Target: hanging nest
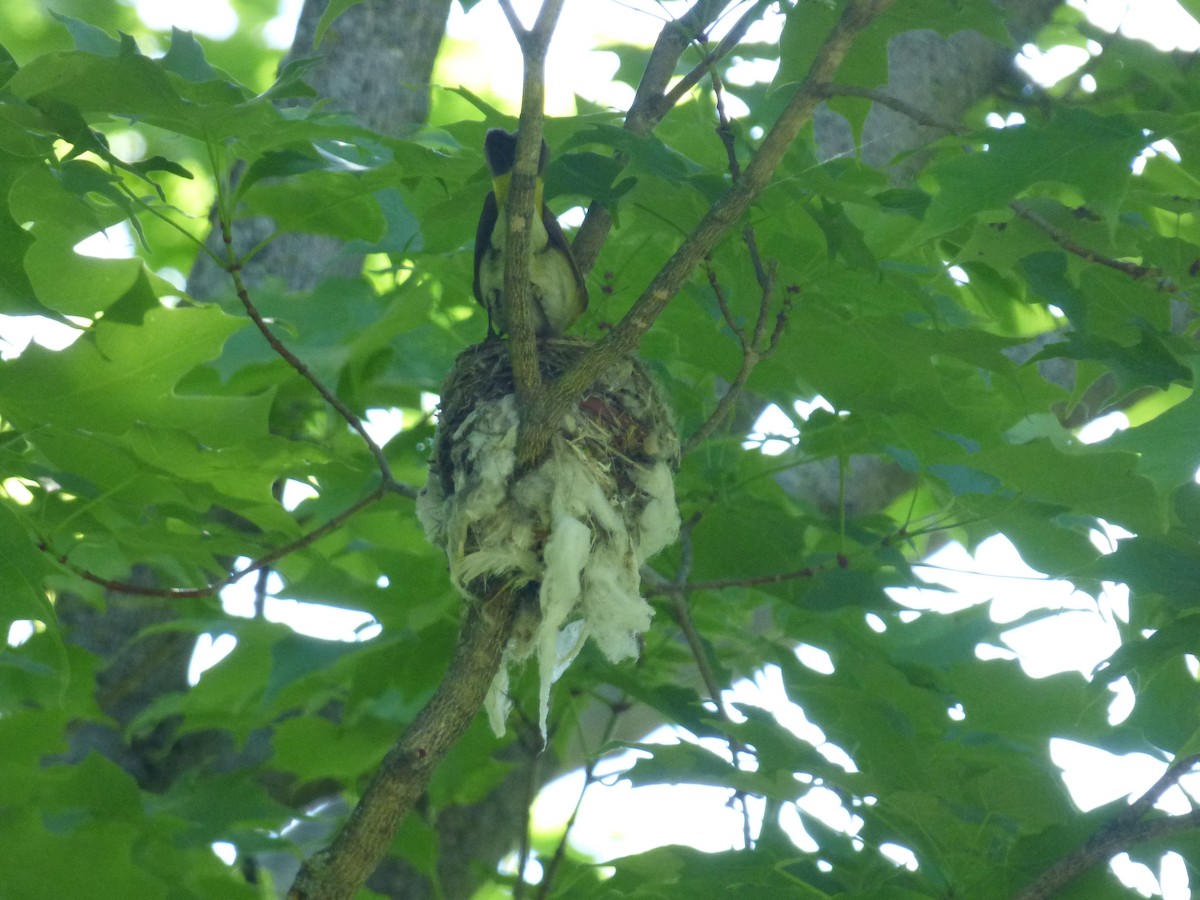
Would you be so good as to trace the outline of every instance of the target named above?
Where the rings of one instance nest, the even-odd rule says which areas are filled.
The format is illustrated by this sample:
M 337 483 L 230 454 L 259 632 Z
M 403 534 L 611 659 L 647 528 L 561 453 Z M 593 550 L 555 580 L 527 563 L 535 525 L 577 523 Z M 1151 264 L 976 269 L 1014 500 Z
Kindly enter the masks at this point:
M 509 666 L 536 656 L 540 680 L 540 722 L 544 734 L 551 684 L 591 637 L 612 662 L 637 655 L 639 635 L 648 628 L 653 611 L 640 595 L 639 566 L 678 537 L 679 524 L 673 481 L 680 446 L 670 412 L 645 365 L 630 356 L 609 369 L 583 396 L 552 437 L 545 460 L 515 479 L 518 414 L 507 343 L 489 340 L 460 354 L 444 385 L 429 481 L 418 499 L 417 512 L 429 540 L 446 551 L 453 582 L 468 602 L 485 602 L 505 590 L 519 599 L 518 623 L 486 702 L 491 726 L 501 735 L 509 709 Z M 556 378 L 590 347 L 590 342 L 565 337 L 539 341 L 540 364 L 544 380 Z

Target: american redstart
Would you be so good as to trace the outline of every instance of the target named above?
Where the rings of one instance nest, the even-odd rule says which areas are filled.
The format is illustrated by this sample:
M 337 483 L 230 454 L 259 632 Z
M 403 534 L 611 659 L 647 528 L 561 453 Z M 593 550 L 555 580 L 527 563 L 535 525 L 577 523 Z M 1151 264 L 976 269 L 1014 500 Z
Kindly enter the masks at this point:
M 587 289 L 564 234 L 555 217 L 544 202 L 544 172 L 550 157 L 548 145 L 543 139 L 536 177 L 534 207 L 541 214 L 535 214 L 530 237 L 531 255 L 529 273 L 535 332 L 540 337 L 561 335 L 583 314 L 588 304 Z M 493 189 L 485 200 L 476 234 L 473 289 L 475 298 L 488 313 L 489 336 L 508 332 L 503 301 L 504 250 L 508 231 L 506 203 L 515 158 L 517 135 L 501 129 L 489 129 L 484 142 L 484 155 L 492 176 Z

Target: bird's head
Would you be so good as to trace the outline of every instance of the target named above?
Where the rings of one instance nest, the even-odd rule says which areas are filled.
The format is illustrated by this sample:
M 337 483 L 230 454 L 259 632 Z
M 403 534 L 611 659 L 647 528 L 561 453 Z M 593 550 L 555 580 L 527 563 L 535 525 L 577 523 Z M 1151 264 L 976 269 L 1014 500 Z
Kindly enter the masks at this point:
M 493 188 L 499 205 L 503 207 L 506 201 L 516 154 L 517 133 L 494 127 L 487 132 L 484 143 L 484 156 L 492 176 Z M 543 193 L 543 175 L 550 158 L 550 151 L 547 143 L 543 138 L 539 159 L 537 172 L 535 206 L 540 206 Z

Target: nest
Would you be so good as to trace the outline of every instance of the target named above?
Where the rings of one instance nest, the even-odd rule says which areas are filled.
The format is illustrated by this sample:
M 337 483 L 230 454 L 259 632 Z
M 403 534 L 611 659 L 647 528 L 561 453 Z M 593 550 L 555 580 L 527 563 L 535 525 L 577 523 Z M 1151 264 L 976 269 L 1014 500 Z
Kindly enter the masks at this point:
M 510 705 L 507 692 L 510 666 L 536 657 L 540 683 L 540 722 L 544 733 L 551 685 L 590 637 L 612 662 L 637 655 L 639 635 L 648 628 L 653 611 L 640 595 L 640 565 L 676 539 L 680 522 L 674 498 L 673 472 L 678 463 L 679 443 L 670 412 L 644 364 L 629 356 L 611 368 L 590 388 L 553 434 L 546 459 L 535 468 L 515 476 L 518 413 L 506 342 L 488 341 L 461 353 L 444 385 L 430 478 L 418 501 L 417 512 L 430 541 L 446 550 L 452 582 L 469 602 L 483 602 L 503 591 L 520 598 L 518 625 L 488 696 L 487 708 L 493 729 L 502 734 Z M 587 341 L 559 337 L 538 342 L 543 379 L 560 375 L 591 345 Z

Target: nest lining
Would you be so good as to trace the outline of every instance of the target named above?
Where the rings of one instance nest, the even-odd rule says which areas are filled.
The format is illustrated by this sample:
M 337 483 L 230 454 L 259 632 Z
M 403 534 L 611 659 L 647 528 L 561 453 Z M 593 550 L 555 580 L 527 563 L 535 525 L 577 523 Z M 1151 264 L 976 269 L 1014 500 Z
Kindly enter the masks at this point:
M 445 383 L 429 481 L 418 502 L 418 513 L 429 539 L 446 551 L 452 580 L 468 602 L 484 601 L 507 589 L 523 599 L 517 627 L 486 705 L 493 730 L 502 734 L 510 703 L 507 695 L 509 666 L 536 656 L 540 683 L 540 723 L 544 732 L 552 683 L 590 637 L 612 662 L 637 655 L 637 637 L 649 627 L 652 610 L 639 595 L 641 563 L 677 538 L 679 524 L 672 477 L 680 448 L 670 412 L 643 363 L 628 357 L 605 373 L 564 419 L 551 440 L 547 457 L 538 467 L 514 479 L 518 415 L 506 344 L 493 340 L 461 353 Z M 540 341 L 539 354 L 544 379 L 556 378 L 590 346 L 589 342 L 566 338 Z

